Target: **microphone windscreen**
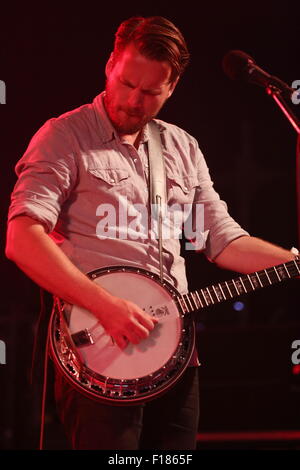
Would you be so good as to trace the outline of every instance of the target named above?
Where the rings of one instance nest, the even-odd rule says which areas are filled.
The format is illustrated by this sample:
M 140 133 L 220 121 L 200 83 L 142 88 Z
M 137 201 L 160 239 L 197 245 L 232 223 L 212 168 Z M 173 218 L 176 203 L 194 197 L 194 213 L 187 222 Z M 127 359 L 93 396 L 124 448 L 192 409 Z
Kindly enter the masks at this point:
M 230 50 L 223 58 L 222 63 L 223 71 L 230 79 L 237 80 L 243 79 L 247 68 L 247 66 L 250 62 L 254 63 L 254 60 L 249 55 L 242 51 L 238 50 Z

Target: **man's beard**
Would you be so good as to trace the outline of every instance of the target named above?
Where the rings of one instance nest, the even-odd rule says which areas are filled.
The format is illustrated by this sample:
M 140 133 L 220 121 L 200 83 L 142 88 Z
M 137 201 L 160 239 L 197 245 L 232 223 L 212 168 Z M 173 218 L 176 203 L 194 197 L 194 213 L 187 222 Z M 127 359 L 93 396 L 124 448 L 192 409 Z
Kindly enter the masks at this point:
M 141 114 L 140 111 L 137 111 L 120 106 L 116 108 L 113 103 L 113 93 L 110 92 L 109 84 L 107 82 L 106 87 L 106 91 L 104 101 L 106 110 L 110 120 L 115 129 L 119 135 L 132 135 L 138 132 L 149 122 L 158 114 L 156 113 L 153 115 L 145 114 Z M 131 120 L 135 117 L 134 121 Z

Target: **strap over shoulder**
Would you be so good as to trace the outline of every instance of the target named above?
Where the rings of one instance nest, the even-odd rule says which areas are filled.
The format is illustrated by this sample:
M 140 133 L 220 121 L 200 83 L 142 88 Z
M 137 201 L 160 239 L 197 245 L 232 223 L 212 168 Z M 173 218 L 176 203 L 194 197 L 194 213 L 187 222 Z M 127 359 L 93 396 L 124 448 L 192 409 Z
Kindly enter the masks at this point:
M 148 144 L 149 156 L 150 178 L 150 199 L 151 203 L 155 208 L 157 204 L 160 204 L 163 211 L 166 207 L 167 200 L 166 189 L 166 173 L 163 154 L 162 149 L 162 145 L 160 133 L 159 128 L 156 122 L 153 120 L 148 123 L 149 129 L 149 139 Z
M 163 281 L 163 258 L 162 253 L 163 249 L 162 240 L 162 217 L 166 210 L 167 199 L 166 184 L 166 174 L 160 132 L 158 126 L 154 120 L 153 120 L 148 123 L 149 129 L 149 134 L 148 149 L 149 153 L 150 187 L 151 217 L 156 217 L 158 222 L 159 257 L 160 267 L 160 277 L 162 283 Z

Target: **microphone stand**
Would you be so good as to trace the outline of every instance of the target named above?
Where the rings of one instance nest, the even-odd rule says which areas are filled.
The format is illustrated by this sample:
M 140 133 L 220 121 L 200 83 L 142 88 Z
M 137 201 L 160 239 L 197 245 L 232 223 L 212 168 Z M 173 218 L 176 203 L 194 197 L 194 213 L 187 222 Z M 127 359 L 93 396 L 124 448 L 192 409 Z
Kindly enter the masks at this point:
M 282 90 L 273 85 L 266 86 L 266 92 L 271 96 L 297 132 L 298 138 L 296 153 L 296 190 L 297 206 L 298 228 L 298 246 L 300 246 L 300 121 L 293 112 L 287 104 L 285 100 L 282 96 Z

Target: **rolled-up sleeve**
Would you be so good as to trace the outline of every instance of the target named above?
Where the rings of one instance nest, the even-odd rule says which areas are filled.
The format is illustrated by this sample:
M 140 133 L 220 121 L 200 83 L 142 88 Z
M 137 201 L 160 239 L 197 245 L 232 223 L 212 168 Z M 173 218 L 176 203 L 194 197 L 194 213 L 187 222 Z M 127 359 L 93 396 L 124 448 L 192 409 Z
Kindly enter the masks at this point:
M 16 166 L 15 170 L 18 178 L 11 197 L 11 202 L 8 214 L 8 222 L 17 216 L 26 215 L 41 222 L 46 228 L 48 232 L 51 232 L 55 226 L 63 203 L 68 197 L 75 183 L 77 175 L 77 171 L 71 137 L 62 124 L 58 124 L 55 119 L 49 119 L 33 137 L 25 153 Z
M 230 242 L 242 236 L 249 236 L 249 233 L 242 228 L 230 215 L 228 211 L 227 204 L 221 200 L 219 195 L 214 189 L 207 165 L 196 141 L 195 142 L 195 149 L 197 160 L 197 167 L 199 184 L 196 190 L 194 201 L 195 210 L 198 204 L 202 205 L 203 211 L 202 237 L 203 245 L 203 252 L 210 261 L 214 261 L 215 259 Z

